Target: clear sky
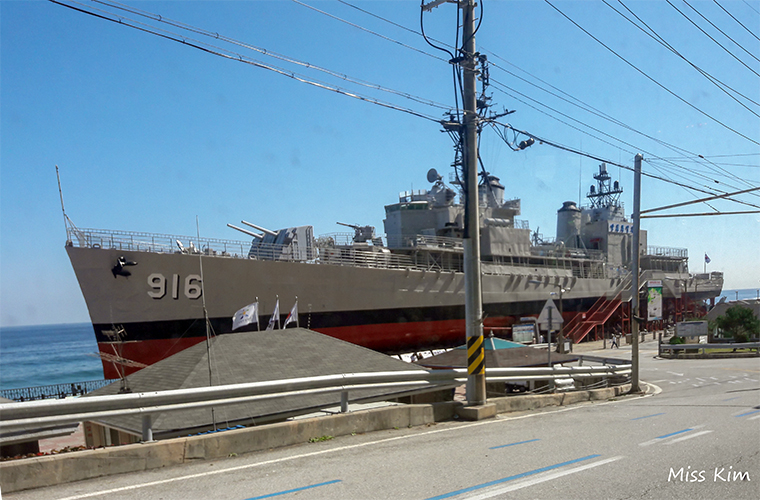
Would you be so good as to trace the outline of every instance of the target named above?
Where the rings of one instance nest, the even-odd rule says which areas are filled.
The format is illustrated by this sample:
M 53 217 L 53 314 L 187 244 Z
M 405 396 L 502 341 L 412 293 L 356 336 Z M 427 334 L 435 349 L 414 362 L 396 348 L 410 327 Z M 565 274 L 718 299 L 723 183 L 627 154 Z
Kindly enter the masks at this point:
M 429 188 L 425 174 L 432 166 L 447 176 L 453 156 L 451 141 L 433 121 L 309 85 L 274 72 L 98 18 L 46 1 L 1 1 L 0 10 L 0 326 L 88 321 L 88 313 L 64 249 L 65 233 L 54 167 L 59 166 L 67 214 L 78 227 L 195 235 L 197 216 L 202 236 L 244 240 L 225 224 L 245 219 L 272 229 L 310 224 L 318 235 L 345 230 L 336 221 L 374 225 L 382 235 L 383 206 L 397 201 L 399 191 Z M 645 155 L 644 171 L 710 192 L 731 192 L 760 184 L 760 2 L 691 0 L 651 1 L 551 1 L 557 8 L 631 64 L 627 64 L 543 1 L 485 1 L 476 46 L 489 57 L 494 111 L 517 110 L 502 120 L 542 138 L 631 167 L 636 152 Z M 444 111 L 428 102 L 454 107 L 454 91 L 449 56 L 427 44 L 416 32 L 420 29 L 419 1 L 311 1 L 305 2 L 352 25 L 288 0 L 271 1 L 128 2 L 124 5 L 219 34 L 218 40 L 122 11 L 121 16 L 213 45 L 248 58 L 439 119 Z M 522 198 L 522 217 L 547 237 L 555 235 L 556 213 L 563 201 L 584 199 L 599 162 L 539 144 L 515 153 L 491 130 L 483 133 L 481 156 L 488 170 L 501 178 L 509 198 Z M 705 252 L 712 259 L 706 270 L 725 272 L 725 288 L 760 288 L 760 214 L 644 220 L 650 245 L 688 248 L 692 272 L 702 272 Z M 652 208 L 708 195 L 645 177 L 642 189 L 642 207 Z M 425 32 L 439 44 L 455 44 L 456 7 L 445 4 L 424 15 Z M 415 97 L 381 92 L 221 40 L 222 36 Z M 684 58 L 676 56 L 610 8 L 629 9 Z M 610 166 L 610 174 L 622 183 L 627 213 L 632 205 L 632 173 Z M 720 211 L 758 210 L 750 206 L 719 200 L 710 204 Z M 120 12 L 110 4 L 82 1 L 77 8 Z M 674 213 L 714 211 L 701 204 L 670 211 Z M 759 192 L 736 198 L 760 206 Z M 689 63 L 721 82 L 714 84 Z M 713 37 L 702 34 L 684 15 Z

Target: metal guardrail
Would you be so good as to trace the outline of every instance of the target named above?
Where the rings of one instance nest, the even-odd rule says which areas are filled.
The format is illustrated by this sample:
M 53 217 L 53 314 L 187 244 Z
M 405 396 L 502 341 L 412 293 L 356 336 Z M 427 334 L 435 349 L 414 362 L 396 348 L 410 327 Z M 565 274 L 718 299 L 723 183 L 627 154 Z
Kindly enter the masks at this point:
M 699 343 L 695 344 L 659 344 L 658 355 L 662 355 L 663 351 L 701 350 L 710 349 L 730 349 L 734 350 L 739 349 L 755 349 L 758 356 L 760 356 L 760 342 L 751 342 L 747 343 L 719 343 L 703 344 Z
M 434 390 L 455 386 L 467 382 L 467 369 L 451 369 L 447 370 L 417 370 L 342 374 L 176 390 L 67 399 L 0 404 L 0 432 L 128 415 L 141 415 L 143 419 L 143 441 L 152 441 L 151 417 L 156 413 L 253 402 L 267 399 L 341 392 L 341 411 L 347 411 L 350 391 L 367 389 L 392 388 L 416 390 L 428 388 Z M 612 366 L 509 368 L 491 368 L 486 370 L 487 380 L 493 382 L 506 382 L 594 377 L 616 377 L 630 375 L 631 364 Z

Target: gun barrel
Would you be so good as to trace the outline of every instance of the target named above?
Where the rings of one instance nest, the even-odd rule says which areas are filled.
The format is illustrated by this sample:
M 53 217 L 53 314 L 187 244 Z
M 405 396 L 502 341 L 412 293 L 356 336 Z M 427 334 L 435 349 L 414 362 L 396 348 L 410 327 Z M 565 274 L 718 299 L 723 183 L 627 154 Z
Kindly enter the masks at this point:
M 254 224 L 241 219 L 241 223 L 263 232 L 266 234 L 273 236 L 277 236 L 278 233 Z
M 231 228 L 258 239 L 263 239 L 264 235 L 254 233 L 245 229 L 241 228 L 238 227 L 228 223 L 227 226 Z

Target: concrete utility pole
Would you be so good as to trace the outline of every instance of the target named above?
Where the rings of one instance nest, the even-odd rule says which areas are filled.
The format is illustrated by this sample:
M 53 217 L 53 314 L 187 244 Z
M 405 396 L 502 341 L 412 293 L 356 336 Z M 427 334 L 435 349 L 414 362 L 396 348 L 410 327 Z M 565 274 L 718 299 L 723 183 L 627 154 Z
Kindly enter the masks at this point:
M 486 403 L 485 369 L 483 339 L 479 215 L 478 178 L 478 128 L 475 38 L 474 0 L 468 0 L 460 3 L 463 15 L 463 60 L 461 64 L 464 71 L 463 80 L 464 102 L 464 150 L 463 161 L 466 181 L 465 204 L 465 223 L 463 239 L 465 284 L 465 311 L 468 360 L 468 379 L 466 389 L 466 396 L 469 405 L 481 405 Z
M 640 242 L 641 194 L 641 164 L 643 157 L 640 153 L 635 156 L 634 175 L 634 204 L 632 216 L 633 220 L 633 235 L 632 248 L 633 252 L 632 275 L 632 283 L 631 287 L 632 299 L 632 367 L 631 392 L 636 393 L 640 392 L 639 381 L 639 350 L 638 350 L 640 306 L 639 294 L 640 252 L 639 246 Z

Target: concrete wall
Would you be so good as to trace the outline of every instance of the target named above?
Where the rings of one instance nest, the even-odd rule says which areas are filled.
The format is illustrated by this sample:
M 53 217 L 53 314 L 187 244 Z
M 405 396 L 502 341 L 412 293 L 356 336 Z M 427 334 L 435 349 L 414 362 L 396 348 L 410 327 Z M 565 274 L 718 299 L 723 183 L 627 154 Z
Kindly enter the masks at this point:
M 489 399 L 487 412 L 471 412 L 459 402 L 451 401 L 423 404 L 400 405 L 322 417 L 297 420 L 210 434 L 119 446 L 4 462 L 0 463 L 0 487 L 4 493 L 48 486 L 121 473 L 142 471 L 176 465 L 197 460 L 214 459 L 308 442 L 312 438 L 347 435 L 388 429 L 423 425 L 455 418 L 470 419 L 487 418 L 499 413 L 571 404 L 583 401 L 605 400 L 627 392 L 631 386 L 621 386 L 612 388 L 543 395 L 513 396 Z

